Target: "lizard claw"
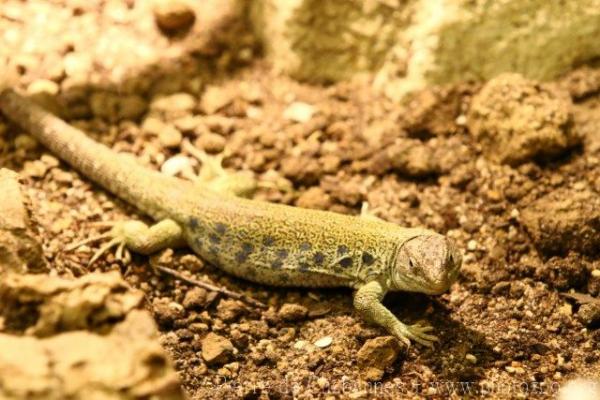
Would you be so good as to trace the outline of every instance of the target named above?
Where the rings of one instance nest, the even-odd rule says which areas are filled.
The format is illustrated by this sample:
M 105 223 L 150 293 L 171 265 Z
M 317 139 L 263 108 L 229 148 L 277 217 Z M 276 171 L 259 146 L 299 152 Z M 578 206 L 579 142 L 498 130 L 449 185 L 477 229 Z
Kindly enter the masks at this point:
M 88 266 L 94 263 L 104 254 L 116 246 L 115 257 L 118 261 L 128 262 L 131 258 L 130 252 L 127 248 L 127 236 L 126 232 L 136 228 L 141 224 L 145 227 L 145 225 L 138 221 L 117 221 L 115 222 L 105 223 L 100 226 L 104 228 L 111 227 L 110 231 L 81 241 L 70 245 L 66 249 L 67 251 L 71 251 L 84 245 L 108 239 L 111 239 L 104 244 L 96 251 L 88 262 Z
M 406 336 L 411 339 L 420 344 L 433 349 L 433 343 L 439 341 L 439 337 L 426 333 L 433 331 L 434 328 L 427 325 L 415 324 L 407 327 L 406 332 Z

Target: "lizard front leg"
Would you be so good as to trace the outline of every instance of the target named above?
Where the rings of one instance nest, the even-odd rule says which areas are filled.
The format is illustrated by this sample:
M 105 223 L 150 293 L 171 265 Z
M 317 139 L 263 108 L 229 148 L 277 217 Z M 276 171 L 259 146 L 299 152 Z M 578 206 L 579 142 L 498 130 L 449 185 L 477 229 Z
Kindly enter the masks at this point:
M 371 281 L 358 288 L 354 295 L 354 306 L 361 316 L 368 321 L 373 322 L 384 328 L 391 334 L 409 346 L 411 339 L 427 347 L 433 347 L 433 342 L 439 339 L 435 336 L 426 333 L 434 329 L 430 326 L 412 325 L 406 325 L 397 319 L 395 315 L 382 304 L 382 300 L 385 295 L 387 290 L 378 281 Z
M 117 259 L 121 259 L 124 251 L 129 250 L 141 254 L 148 255 L 169 247 L 177 247 L 184 244 L 183 231 L 179 224 L 170 219 L 165 219 L 151 226 L 149 226 L 140 221 L 133 220 L 129 221 L 119 221 L 112 224 L 112 228 L 108 233 L 77 244 L 70 247 L 77 247 L 82 244 L 101 239 L 111 239 L 101 247 L 94 255 L 88 264 L 94 263 L 100 256 L 117 245 Z

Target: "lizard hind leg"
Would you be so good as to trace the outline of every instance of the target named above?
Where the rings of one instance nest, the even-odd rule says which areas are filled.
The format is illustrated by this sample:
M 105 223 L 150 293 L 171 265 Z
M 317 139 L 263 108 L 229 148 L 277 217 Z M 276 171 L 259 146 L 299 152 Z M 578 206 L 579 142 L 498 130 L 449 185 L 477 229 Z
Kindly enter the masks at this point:
M 109 238 L 108 242 L 104 243 L 93 255 L 88 264 L 91 265 L 112 248 L 117 247 L 116 254 L 116 259 L 127 261 L 129 258 L 129 250 L 138 253 L 148 255 L 168 247 L 176 247 L 182 245 L 184 241 L 182 229 L 175 221 L 169 219 L 165 219 L 151 226 L 149 226 L 140 221 L 135 220 L 125 221 L 117 221 L 108 225 L 112 227 L 109 232 L 83 241 L 75 244 L 68 247 L 67 250 L 71 250 L 85 244 Z
M 242 197 L 251 197 L 260 185 L 252 172 L 248 171 L 230 172 L 224 169 L 222 164 L 225 153 L 214 155 L 210 155 L 194 146 L 186 139 L 183 143 L 183 149 L 201 162 L 202 164 L 198 175 L 196 181 L 201 188 L 207 188 L 212 191 L 217 193 Z

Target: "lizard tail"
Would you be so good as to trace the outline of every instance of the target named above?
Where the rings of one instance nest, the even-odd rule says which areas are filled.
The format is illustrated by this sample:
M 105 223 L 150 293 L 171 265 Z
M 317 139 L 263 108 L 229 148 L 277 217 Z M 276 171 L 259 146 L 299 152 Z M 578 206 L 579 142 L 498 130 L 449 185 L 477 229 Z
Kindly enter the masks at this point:
M 87 137 L 85 133 L 48 112 L 10 89 L 0 92 L 0 110 L 10 119 L 32 135 L 46 147 L 63 160 L 95 182 L 127 202 L 138 207 L 142 211 L 156 219 L 163 219 L 170 213 L 168 205 L 176 201 L 175 197 L 184 193 L 187 183 L 146 168 L 137 163 L 134 158 L 119 154 Z

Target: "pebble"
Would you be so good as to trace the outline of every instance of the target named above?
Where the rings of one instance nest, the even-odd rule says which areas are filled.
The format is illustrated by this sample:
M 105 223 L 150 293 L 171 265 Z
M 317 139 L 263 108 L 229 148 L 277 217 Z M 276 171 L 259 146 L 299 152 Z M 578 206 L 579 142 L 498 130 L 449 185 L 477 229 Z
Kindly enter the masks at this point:
M 188 29 L 194 22 L 196 17 L 194 11 L 190 6 L 188 2 L 180 0 L 162 0 L 155 2 L 153 10 L 155 20 L 158 27 L 167 32 L 173 32 Z
M 171 125 L 166 125 L 163 130 L 159 133 L 158 137 L 161 144 L 166 147 L 170 148 L 177 147 L 181 144 L 183 137 L 181 132 Z
M 576 378 L 565 383 L 560 389 L 558 393 L 557 400 L 596 400 L 600 398 L 600 381 L 584 378 Z
M 231 322 L 235 320 L 247 310 L 239 301 L 232 299 L 221 299 L 217 307 L 217 317 L 226 322 Z
M 302 102 L 293 102 L 284 110 L 283 114 L 283 118 L 296 122 L 301 123 L 305 123 L 311 120 L 312 117 L 316 111 L 315 107 L 309 104 Z
M 577 313 L 577 316 L 581 323 L 588 327 L 594 326 L 600 323 L 600 304 L 596 303 L 587 303 L 581 305 Z
M 232 92 L 221 87 L 215 86 L 208 86 L 205 91 L 200 103 L 200 107 L 203 112 L 207 114 L 213 114 L 228 105 L 232 102 L 234 97 Z
M 222 136 L 218 134 L 207 132 L 198 137 L 195 142 L 195 146 L 204 150 L 208 153 L 213 153 L 213 154 L 222 152 L 224 150 L 226 143 L 226 139 Z
M 465 355 L 465 359 L 472 364 L 476 364 L 477 362 L 478 361 L 476 356 L 472 354 L 468 353 Z
M 42 93 L 48 94 L 54 96 L 58 94 L 60 87 L 56 82 L 50 80 L 44 79 L 39 79 L 30 83 L 27 88 L 27 94 L 34 95 Z
M 181 92 L 170 95 L 159 97 L 152 101 L 150 107 L 153 110 L 168 113 L 176 113 L 187 114 L 192 112 L 196 106 L 196 101 L 195 97 L 187 93 Z
M 208 365 L 221 365 L 227 363 L 230 359 L 234 351 L 234 347 L 230 340 L 214 333 L 210 331 L 201 342 L 202 352 L 202 357 Z
M 325 336 L 315 341 L 314 344 L 316 347 L 323 348 L 329 347 L 332 343 L 333 342 L 333 338 L 330 336 Z
M 208 305 L 207 302 L 208 297 L 207 294 L 207 290 L 203 288 L 198 287 L 194 287 L 186 292 L 184 297 L 183 304 L 184 308 L 189 309 L 202 309 Z
M 365 369 L 364 379 L 371 381 L 375 381 L 380 380 L 383 376 L 385 369 L 391 366 L 396 360 L 400 354 L 401 348 L 397 340 L 391 336 L 383 336 L 367 340 L 357 354 L 358 365 Z
M 308 312 L 307 308 L 301 305 L 297 304 L 290 303 L 286 303 L 280 308 L 279 313 L 279 317 L 285 321 L 297 321 L 306 318 Z
M 186 156 L 179 154 L 168 159 L 162 164 L 161 168 L 161 172 L 165 174 L 170 176 L 174 176 L 183 173 L 184 175 L 189 174 L 193 174 L 194 172 L 191 164 L 191 160 Z

